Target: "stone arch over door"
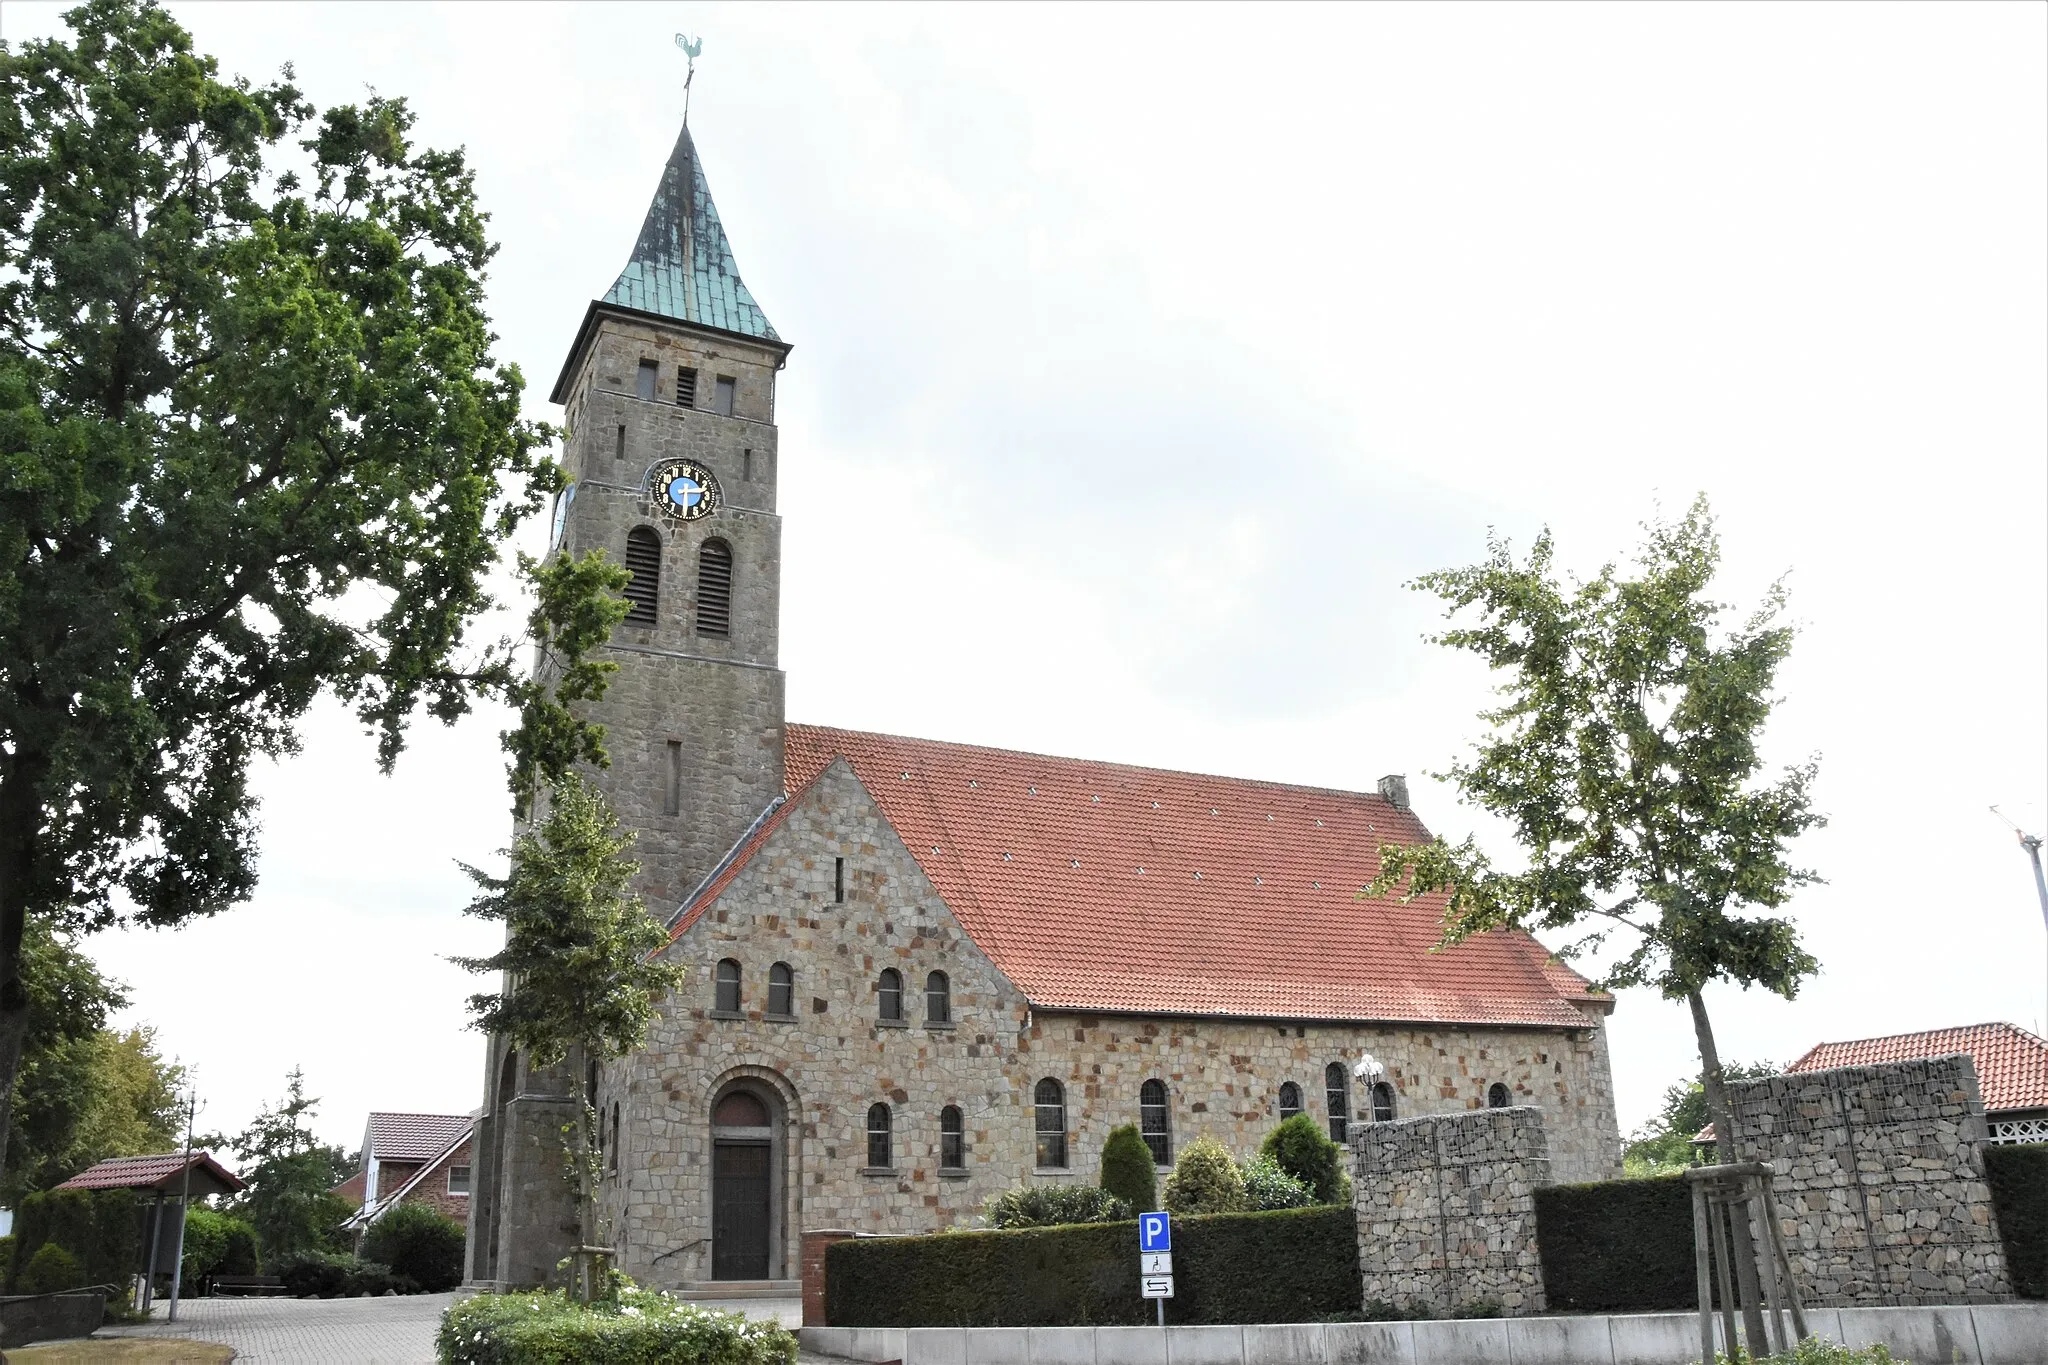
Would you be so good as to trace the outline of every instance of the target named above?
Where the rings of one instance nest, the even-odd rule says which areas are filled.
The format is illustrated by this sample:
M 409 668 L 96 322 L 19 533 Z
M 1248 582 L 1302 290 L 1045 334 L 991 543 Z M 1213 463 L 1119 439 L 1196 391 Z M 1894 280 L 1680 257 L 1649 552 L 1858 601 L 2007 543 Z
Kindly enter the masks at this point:
M 794 1276 L 800 1181 L 795 1139 L 798 1105 L 794 1089 L 784 1077 L 767 1068 L 740 1067 L 721 1076 L 709 1087 L 703 1116 L 709 1127 L 704 1191 L 710 1226 L 707 1267 L 712 1280 L 787 1280 Z

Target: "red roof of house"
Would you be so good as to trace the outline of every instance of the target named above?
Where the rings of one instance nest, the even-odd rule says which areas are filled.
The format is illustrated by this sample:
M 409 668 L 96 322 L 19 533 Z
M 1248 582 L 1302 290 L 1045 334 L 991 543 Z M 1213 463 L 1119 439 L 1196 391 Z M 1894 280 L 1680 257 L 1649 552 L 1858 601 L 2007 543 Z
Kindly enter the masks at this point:
M 1974 1025 L 1850 1041 L 1818 1044 L 1786 1069 L 1788 1073 L 1932 1058 L 1961 1053 L 1971 1055 L 1977 1072 L 1982 1100 L 1986 1113 L 2048 1107 L 2048 1041 L 2010 1023 L 1991 1022 Z
M 372 1111 L 369 1115 L 368 1131 L 369 1155 L 379 1161 L 414 1162 L 429 1161 L 442 1153 L 459 1137 L 467 1132 L 473 1121 L 472 1115 L 421 1114 Z
M 792 724 L 785 743 L 788 789 L 799 795 L 838 757 L 846 760 L 973 940 L 1038 1008 L 1278 1018 L 1517 1024 L 1581 1028 L 1587 1019 L 1572 1001 L 1608 1001 L 1526 935 L 1496 932 L 1435 953 L 1444 898 L 1358 900 L 1355 893 L 1377 873 L 1379 841 L 1419 842 L 1430 836 L 1418 819 L 1377 795 L 1162 770 Z M 795 797 L 768 817 L 682 910 L 674 932 L 686 931 L 789 815 Z
M 175 1191 L 182 1186 L 186 1167 L 191 1165 L 194 1194 L 210 1194 L 239 1191 L 245 1187 L 244 1182 L 216 1162 L 208 1152 L 191 1152 L 106 1159 L 65 1181 L 57 1189 L 126 1189 Z

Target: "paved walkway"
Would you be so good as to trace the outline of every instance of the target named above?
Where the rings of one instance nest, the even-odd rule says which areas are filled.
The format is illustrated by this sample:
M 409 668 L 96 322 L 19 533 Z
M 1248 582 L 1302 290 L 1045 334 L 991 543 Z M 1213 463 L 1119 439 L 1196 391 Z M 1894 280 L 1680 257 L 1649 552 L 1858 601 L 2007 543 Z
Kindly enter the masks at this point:
M 430 1365 L 434 1358 L 433 1341 L 442 1313 L 457 1297 L 453 1293 L 402 1297 L 315 1299 L 271 1298 L 218 1298 L 181 1301 L 178 1323 L 165 1322 L 161 1302 L 152 1323 L 101 1330 L 99 1337 L 183 1338 L 223 1344 L 235 1348 L 238 1360 L 270 1365 Z M 801 1304 L 795 1299 L 723 1301 L 712 1306 L 747 1312 L 749 1317 L 778 1319 L 793 1329 L 801 1320 Z

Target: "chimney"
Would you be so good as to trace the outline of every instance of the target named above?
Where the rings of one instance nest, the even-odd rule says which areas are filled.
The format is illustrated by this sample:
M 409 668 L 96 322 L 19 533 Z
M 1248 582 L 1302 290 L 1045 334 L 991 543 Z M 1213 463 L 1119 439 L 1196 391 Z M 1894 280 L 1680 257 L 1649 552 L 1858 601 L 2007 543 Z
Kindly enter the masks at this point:
M 1398 810 L 1407 811 L 1411 808 L 1406 776 L 1395 774 L 1381 777 L 1378 783 L 1379 794 Z

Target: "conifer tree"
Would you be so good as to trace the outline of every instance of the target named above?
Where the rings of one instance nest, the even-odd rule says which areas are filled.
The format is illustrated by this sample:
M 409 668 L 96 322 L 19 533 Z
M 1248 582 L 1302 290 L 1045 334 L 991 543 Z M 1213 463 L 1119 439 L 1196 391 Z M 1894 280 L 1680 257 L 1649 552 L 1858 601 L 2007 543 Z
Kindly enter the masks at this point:
M 1112 1129 L 1106 1139 L 1102 1154 L 1100 1184 L 1101 1188 L 1123 1200 L 1134 1213 L 1156 1209 L 1156 1174 L 1152 1155 L 1136 1125 L 1126 1124 Z

